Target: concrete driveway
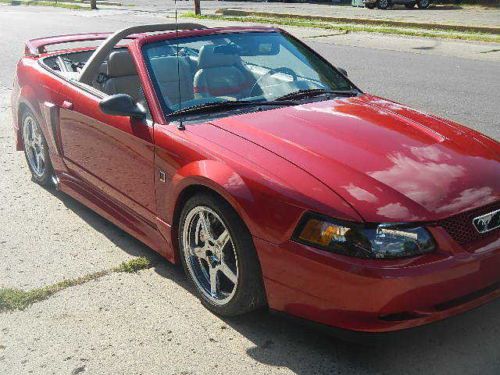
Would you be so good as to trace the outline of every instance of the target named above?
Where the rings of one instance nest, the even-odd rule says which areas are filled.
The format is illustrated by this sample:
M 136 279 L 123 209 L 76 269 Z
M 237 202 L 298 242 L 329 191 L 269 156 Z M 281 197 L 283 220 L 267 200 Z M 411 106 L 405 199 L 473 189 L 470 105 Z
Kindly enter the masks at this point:
M 92 13 L 30 7 L 0 7 L 0 132 L 0 287 L 33 288 L 107 269 L 135 256 L 146 256 L 152 259 L 153 267 L 135 274 L 116 273 L 67 289 L 22 311 L 0 313 L 0 374 L 340 374 L 498 374 L 500 370 L 500 300 L 454 318 L 383 340 L 374 346 L 348 343 L 263 311 L 235 319 L 220 319 L 205 310 L 194 296 L 181 270 L 156 256 L 151 250 L 67 196 L 35 185 L 30 180 L 23 154 L 14 151 L 9 102 L 10 88 L 16 61 L 22 52 L 22 41 L 30 37 L 81 31 L 112 30 L 134 23 L 159 22 L 158 17 L 131 11 Z M 389 39 L 367 41 L 360 36 L 338 42 L 334 37 L 312 38 L 314 31 L 294 28 L 294 33 L 318 49 L 330 60 L 348 69 L 354 81 L 376 93 L 462 121 L 494 137 L 498 137 L 500 98 L 493 94 L 500 86 L 497 61 L 484 58 L 473 52 L 493 47 L 473 44 L 456 45 L 444 43 L 447 50 L 412 50 L 414 41 L 425 44 L 425 40 L 394 41 L 388 50 Z M 366 69 L 366 61 L 378 69 Z

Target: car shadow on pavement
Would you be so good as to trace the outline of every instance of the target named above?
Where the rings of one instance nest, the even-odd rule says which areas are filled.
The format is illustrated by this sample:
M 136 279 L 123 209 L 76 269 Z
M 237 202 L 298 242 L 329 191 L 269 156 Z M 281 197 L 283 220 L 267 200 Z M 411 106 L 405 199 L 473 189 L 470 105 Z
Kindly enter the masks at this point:
M 263 310 L 233 318 L 223 318 L 224 322 L 255 345 L 247 350 L 247 355 L 260 363 L 288 369 L 297 374 L 332 373 L 373 373 L 396 374 L 444 373 L 479 374 L 483 375 L 500 373 L 500 358 L 497 353 L 500 346 L 500 299 L 470 312 L 422 327 L 385 336 L 377 336 L 368 343 L 363 335 L 339 336 L 335 333 L 318 329 L 292 319 Z M 195 293 L 180 267 L 169 263 L 148 247 L 88 208 L 65 194 L 52 189 L 48 190 L 97 231 L 104 235 L 117 246 L 133 256 L 145 256 L 151 260 L 154 270 L 161 276 L 174 282 L 191 293 Z
M 296 374 L 329 373 L 372 373 L 395 374 L 498 374 L 500 369 L 500 358 L 497 351 L 500 345 L 500 299 L 487 305 L 459 316 L 425 326 L 384 336 L 371 337 L 367 342 L 365 335 L 349 334 L 349 341 L 345 341 L 345 334 L 340 339 L 336 333 L 327 333 L 292 320 L 263 311 L 246 315 L 235 319 L 225 319 L 226 323 L 253 342 L 256 346 L 246 351 L 255 360 L 269 365 L 288 368 Z
M 84 205 L 63 192 L 59 191 L 52 187 L 46 187 L 45 190 L 56 197 L 63 203 L 65 207 L 71 210 L 87 223 L 94 229 L 105 236 L 114 244 L 121 249 L 133 256 L 145 256 L 149 258 L 153 261 L 161 258 L 159 255 L 147 246 L 103 217 L 99 215 Z

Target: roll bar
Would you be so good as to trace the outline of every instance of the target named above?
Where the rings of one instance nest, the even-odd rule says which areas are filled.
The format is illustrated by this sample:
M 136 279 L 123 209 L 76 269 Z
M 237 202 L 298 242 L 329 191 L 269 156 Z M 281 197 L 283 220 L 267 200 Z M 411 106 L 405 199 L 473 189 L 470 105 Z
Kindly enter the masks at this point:
M 78 80 L 83 83 L 90 84 L 100 66 L 119 41 L 132 34 L 138 34 L 154 32 L 184 30 L 196 30 L 207 29 L 204 25 L 193 23 L 179 23 L 175 24 L 157 24 L 133 26 L 118 31 L 108 37 L 95 51 L 91 56 L 83 68 L 81 72 Z

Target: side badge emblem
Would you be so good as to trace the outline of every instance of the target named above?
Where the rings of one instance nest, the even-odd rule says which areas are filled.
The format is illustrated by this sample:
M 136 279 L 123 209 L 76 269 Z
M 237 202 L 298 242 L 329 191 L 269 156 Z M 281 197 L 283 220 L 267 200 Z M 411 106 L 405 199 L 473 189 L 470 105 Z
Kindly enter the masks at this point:
M 166 182 L 166 173 L 164 171 L 160 170 L 159 174 L 159 178 L 161 182 Z

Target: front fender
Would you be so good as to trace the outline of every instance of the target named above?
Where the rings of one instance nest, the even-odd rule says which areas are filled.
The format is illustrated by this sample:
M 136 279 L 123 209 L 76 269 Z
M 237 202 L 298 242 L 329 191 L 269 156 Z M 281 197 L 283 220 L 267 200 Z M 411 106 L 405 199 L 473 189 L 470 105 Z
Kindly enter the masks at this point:
M 172 223 L 174 217 L 175 205 L 183 191 L 188 188 L 195 185 L 201 185 L 214 191 L 228 201 L 231 205 L 242 217 L 245 222 L 249 221 L 248 217 L 243 207 L 254 200 L 250 190 L 240 175 L 227 165 L 221 162 L 213 160 L 200 160 L 188 164 L 179 169 L 176 174 L 172 177 L 171 186 L 168 197 L 168 207 L 167 216 Z
M 259 232 L 251 224 L 252 222 L 245 208 L 252 204 L 255 200 L 245 180 L 228 165 L 218 161 L 212 160 L 197 160 L 189 163 L 183 166 L 174 173 L 166 183 L 158 182 L 157 187 L 157 206 L 159 210 L 160 216 L 170 226 L 174 223 L 176 214 L 182 201 L 182 195 L 190 189 L 202 187 L 213 191 L 219 195 L 231 205 L 249 227 L 250 233 Z
M 175 263 L 177 262 L 177 245 L 176 241 L 177 229 L 174 225 L 176 215 L 180 213 L 184 199 L 182 195 L 193 188 L 206 188 L 216 193 L 228 202 L 239 215 L 245 223 L 252 223 L 244 207 L 254 201 L 252 194 L 242 177 L 226 164 L 213 160 L 197 160 L 180 167 L 169 179 L 164 182 L 158 179 L 156 186 L 157 205 L 161 222 L 157 225 L 170 245 L 166 255 L 169 260 Z M 249 229 L 252 234 L 257 230 L 254 225 L 250 224 Z
M 301 207 L 288 203 L 273 188 L 273 181 L 267 180 L 270 185 L 265 185 L 252 170 L 244 170 L 240 173 L 236 172 L 231 166 L 223 162 L 214 160 L 199 160 L 188 163 L 177 170 L 167 183 L 157 183 L 157 205 L 161 218 L 171 227 L 174 223 L 177 210 L 182 202 L 181 194 L 194 187 L 205 187 L 217 193 L 231 205 L 244 222 L 253 236 L 279 243 L 288 238 L 293 227 L 303 211 Z M 175 237 L 175 227 L 173 233 Z

